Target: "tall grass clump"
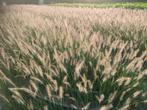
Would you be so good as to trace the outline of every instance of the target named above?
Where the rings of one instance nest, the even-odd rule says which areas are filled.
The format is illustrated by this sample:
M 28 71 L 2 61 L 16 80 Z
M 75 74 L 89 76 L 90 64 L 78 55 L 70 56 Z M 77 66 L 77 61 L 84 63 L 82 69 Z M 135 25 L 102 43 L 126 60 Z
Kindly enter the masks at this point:
M 142 10 L 116 9 L 88 9 L 55 7 L 37 6 L 13 6 L 5 7 L 6 12 L 0 15 L 0 41 L 0 109 L 10 110 L 90 110 L 88 109 L 96 110 L 140 110 L 146 107 L 147 99 L 147 90 L 146 86 L 147 82 L 147 43 L 146 38 L 147 29 L 146 12 Z

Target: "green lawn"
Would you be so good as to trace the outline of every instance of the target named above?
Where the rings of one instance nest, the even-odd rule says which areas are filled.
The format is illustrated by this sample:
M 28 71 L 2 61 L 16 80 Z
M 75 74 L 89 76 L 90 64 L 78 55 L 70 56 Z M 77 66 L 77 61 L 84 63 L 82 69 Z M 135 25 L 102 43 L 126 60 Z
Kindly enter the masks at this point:
M 100 8 L 115 7 L 120 7 L 129 8 L 133 8 L 146 9 L 147 7 L 147 2 L 133 2 L 135 3 L 131 2 L 133 3 L 125 2 L 127 3 L 100 3 L 102 4 L 98 3 L 97 4 L 95 3 L 96 4 L 92 3 L 63 3 L 49 4 L 52 6 L 59 6 L 74 7 L 85 7 L 96 8 Z

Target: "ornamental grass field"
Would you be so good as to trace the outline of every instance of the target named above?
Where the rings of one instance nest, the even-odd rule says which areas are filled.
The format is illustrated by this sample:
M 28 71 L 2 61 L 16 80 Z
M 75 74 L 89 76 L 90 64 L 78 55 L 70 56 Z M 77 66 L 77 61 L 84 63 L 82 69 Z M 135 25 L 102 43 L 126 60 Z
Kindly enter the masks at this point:
M 147 10 L 137 10 L 118 8 L 85 8 L 63 7 L 47 6 L 25 5 L 12 5 L 0 8 L 0 110 L 146 110 L 147 106 L 147 36 Z

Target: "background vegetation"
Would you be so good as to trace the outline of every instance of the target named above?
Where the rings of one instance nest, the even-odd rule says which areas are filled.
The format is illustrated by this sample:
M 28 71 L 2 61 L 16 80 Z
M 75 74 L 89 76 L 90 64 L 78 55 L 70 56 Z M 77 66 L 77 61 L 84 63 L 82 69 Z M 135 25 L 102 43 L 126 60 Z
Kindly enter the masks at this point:
M 81 3 L 71 3 L 73 4 L 69 3 L 59 3 L 51 4 L 49 5 L 55 6 L 59 6 L 74 7 L 82 7 L 97 8 L 113 8 L 111 7 L 116 8 L 120 8 L 118 7 L 124 8 L 139 9 L 146 9 L 147 7 L 147 3 L 141 2 L 129 2 L 131 3 L 128 2 L 124 3 L 120 2 L 122 3 L 117 2 L 115 3 L 97 3 L 99 4 L 93 3 L 94 4 L 90 3 L 85 3 L 87 4 Z
M 54 3 L 107 3 L 122 2 L 147 2 L 147 0 L 42 0 L 40 1 L 44 1 L 45 4 Z M 39 0 L 0 0 L 0 3 L 5 2 L 8 4 L 38 4 L 39 2 Z

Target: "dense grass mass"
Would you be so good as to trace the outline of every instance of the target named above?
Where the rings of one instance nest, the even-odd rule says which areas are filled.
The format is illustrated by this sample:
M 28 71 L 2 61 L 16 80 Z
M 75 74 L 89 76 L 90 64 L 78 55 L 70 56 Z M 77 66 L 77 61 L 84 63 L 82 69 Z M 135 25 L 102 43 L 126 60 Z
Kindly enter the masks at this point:
M 73 8 L 49 6 L 21 5 L 12 5 L 1 8 L 0 13 L 0 91 L 0 109 L 3 110 L 146 110 L 147 98 L 147 86 L 146 88 L 147 80 L 147 10 L 137 10 L 118 8 L 104 8 L 100 9 L 94 8 Z
M 109 7 L 113 8 L 112 7 L 116 8 L 120 7 L 124 8 L 139 9 L 146 9 L 147 7 L 147 3 L 145 2 L 113 2 L 115 3 L 112 2 L 108 3 L 61 3 L 49 4 L 55 6 L 59 6 L 74 7 L 81 7 L 96 8 L 111 8 Z

